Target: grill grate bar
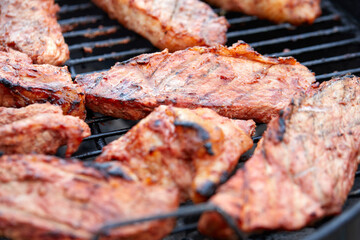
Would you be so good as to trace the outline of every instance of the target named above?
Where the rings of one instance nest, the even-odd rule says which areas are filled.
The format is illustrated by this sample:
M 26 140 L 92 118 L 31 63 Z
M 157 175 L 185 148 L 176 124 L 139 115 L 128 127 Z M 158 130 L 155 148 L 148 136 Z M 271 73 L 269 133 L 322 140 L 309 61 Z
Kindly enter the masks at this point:
M 302 65 L 304 65 L 308 67 L 311 66 L 328 63 L 345 60 L 351 60 L 349 59 L 360 57 L 360 52 L 355 52 L 357 53 L 350 53 L 336 56 L 327 58 L 323 58 L 310 61 L 304 62 L 302 62 Z
M 330 73 L 318 75 L 316 76 L 316 80 L 322 80 L 338 76 L 342 75 L 349 74 L 359 73 L 360 71 L 360 66 L 359 68 L 347 69 L 347 70 L 332 72 L 334 73 Z
M 174 234 L 190 230 L 194 230 L 197 229 L 197 225 L 199 224 L 196 223 L 191 223 L 193 224 L 188 224 L 184 226 L 178 227 L 177 227 L 174 229 L 173 230 L 171 233 L 172 234 Z
M 65 13 L 77 11 L 89 9 L 89 8 L 93 7 L 93 4 L 89 3 L 80 3 L 82 4 L 66 5 L 62 5 L 60 9 L 59 13 L 63 14 Z
M 113 25 L 115 26 L 110 26 L 99 28 L 93 28 L 89 29 L 72 31 L 63 33 L 63 35 L 65 38 L 78 37 L 83 36 L 88 37 L 95 36 L 104 35 L 106 34 L 115 32 L 120 29 L 120 26 L 117 26 Z
M 113 117 L 107 116 L 102 116 L 104 117 L 99 117 L 91 119 L 86 120 L 87 125 L 88 124 L 95 123 L 104 122 L 116 119 L 118 119 Z
M 86 57 L 82 58 L 75 59 L 71 59 L 66 62 L 66 65 L 70 66 L 79 64 L 91 62 L 100 61 L 107 59 L 116 59 L 118 58 L 136 54 L 141 54 L 145 52 L 148 52 L 152 50 L 151 48 L 136 48 L 138 49 L 127 50 L 129 51 L 115 52 L 106 54 L 95 56 Z
M 103 19 L 105 17 L 102 15 L 93 15 L 89 16 L 77 17 L 67 19 L 59 20 L 58 19 L 58 23 L 62 26 L 74 25 L 85 24 L 94 23 L 98 21 L 99 20 Z
M 282 23 L 284 24 L 273 25 L 262 27 L 251 29 L 236 31 L 231 32 L 227 34 L 228 39 L 229 38 L 242 36 L 246 36 L 251 34 L 255 34 L 272 31 L 276 30 L 291 29 L 295 29 L 293 28 L 295 27 L 288 23 Z M 330 15 L 319 17 L 317 20 L 316 19 L 314 24 L 328 21 L 336 19 L 338 16 L 337 14 L 332 14 Z
M 88 137 L 83 139 L 83 141 L 91 140 L 95 139 L 108 137 L 112 136 L 125 134 L 127 132 L 132 128 L 124 128 L 122 129 L 116 130 L 103 133 L 92 134 L 92 135 Z
M 101 154 L 102 150 L 97 150 L 93 151 L 89 151 L 85 153 L 76 155 L 72 155 L 72 158 L 83 159 L 85 159 L 93 157 L 98 155 Z
M 360 40 L 356 38 L 352 38 L 350 39 L 349 39 L 333 42 L 323 44 L 319 44 L 307 47 L 297 49 L 288 51 L 289 52 L 279 52 L 271 54 L 272 55 L 279 57 L 281 57 L 293 55 L 297 55 L 310 52 L 338 47 L 353 44 Z
M 355 190 L 349 193 L 348 197 L 356 197 L 360 196 L 360 189 L 356 189 L 358 190 Z
M 352 26 L 337 26 L 332 28 L 323 30 L 323 29 L 311 32 L 305 33 L 289 36 L 277 38 L 274 38 L 270 40 L 261 41 L 252 43 L 250 43 L 251 46 L 255 48 L 256 47 L 260 47 L 282 43 L 289 42 L 295 42 L 299 40 L 302 40 L 314 37 L 327 36 L 340 33 L 348 32 L 354 29 L 354 27 Z
M 73 74 L 72 72 L 71 77 L 74 78 L 78 75 L 81 75 L 79 76 L 84 75 L 96 73 L 102 72 L 107 70 L 110 68 L 106 68 L 108 69 L 105 69 L 94 71 L 77 74 Z
M 258 18 L 254 16 L 243 16 L 243 17 L 228 19 L 228 22 L 231 24 L 236 24 L 245 23 L 257 20 Z
M 124 37 L 122 38 L 112 39 L 100 41 L 96 41 L 86 42 L 69 46 L 69 50 L 74 50 L 86 48 L 90 48 L 97 47 L 95 48 L 106 47 L 112 47 L 110 46 L 125 44 L 129 43 L 132 39 L 129 37 Z

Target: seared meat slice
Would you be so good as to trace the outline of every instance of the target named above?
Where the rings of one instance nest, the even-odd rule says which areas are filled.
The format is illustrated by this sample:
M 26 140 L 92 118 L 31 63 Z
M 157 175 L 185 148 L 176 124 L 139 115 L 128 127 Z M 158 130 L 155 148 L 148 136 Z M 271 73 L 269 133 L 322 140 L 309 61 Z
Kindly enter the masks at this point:
M 7 48 L 0 48 L 0 106 L 9 107 L 23 107 L 35 103 L 42 103 L 49 102 L 53 104 L 61 106 L 64 114 L 78 116 L 84 120 L 86 116 L 85 105 L 85 95 L 82 88 L 72 82 L 71 76 L 66 67 L 57 67 L 50 65 L 39 65 L 31 64 L 31 59 L 24 54 Z
M 196 108 L 201 107 L 211 108 L 221 115 L 232 118 L 247 119 L 253 119 L 259 122 L 267 122 L 290 102 L 291 97 L 307 89 L 315 80 L 314 75 L 305 67 L 292 58 L 271 58 L 262 56 L 256 52 L 248 45 L 244 43 L 238 43 L 229 48 L 219 46 L 210 48 L 196 47 L 170 54 L 166 51 L 158 53 L 141 55 L 123 63 L 117 64 L 106 72 L 90 74 L 76 77 L 76 82 L 84 87 L 86 95 L 86 104 L 91 110 L 108 115 L 128 119 L 139 119 L 143 118 L 159 105 L 172 105 L 178 107 Z
M 44 104 L 33 104 L 26 107 L 20 108 L 12 108 L 0 107 L 0 125 L 3 125 L 12 123 L 16 121 L 28 118 L 36 115 L 49 113 L 58 114 L 62 114 L 62 110 L 59 106 L 51 105 L 50 103 L 46 103 Z
M 0 3 L 0 44 L 22 52 L 28 55 L 34 63 L 42 64 L 63 65 L 69 58 L 69 51 L 61 32 L 61 28 L 56 19 L 56 14 L 60 8 L 54 2 L 54 0 L 28 0 L 24 1 L 18 0 L 2 0 Z
M 205 0 L 208 2 L 229 11 L 239 11 L 249 15 L 254 15 L 262 19 L 267 19 L 277 23 L 288 22 L 293 24 L 298 25 L 306 23 L 311 24 L 321 13 L 321 8 L 320 4 L 321 0 L 259 0 L 255 1 L 241 0 Z
M 78 161 L 66 161 L 53 157 L 38 155 L 13 155 L 0 157 L 0 234 L 7 237 L 18 240 L 56 240 L 70 239 L 89 240 L 96 231 L 104 224 L 116 221 L 123 221 L 173 211 L 179 206 L 177 189 L 167 189 L 155 186 L 146 186 L 136 182 L 126 180 L 126 176 L 116 177 L 109 175 L 111 171 L 120 175 L 119 169 L 110 168 L 108 174 L 103 167 L 101 171 L 89 166 L 85 167 Z M 171 219 L 165 219 L 141 223 L 111 230 L 107 236 L 100 239 L 106 239 L 127 240 L 134 239 L 138 240 L 161 239 L 172 230 L 175 221 Z
M 57 106 L 53 106 L 49 104 L 34 104 L 27 107 L 16 109 L 0 107 L 0 151 L 1 151 L 7 154 L 18 153 L 38 153 L 55 154 L 58 148 L 63 145 L 67 145 L 66 156 L 69 156 L 76 151 L 83 138 L 90 136 L 90 129 L 86 123 L 77 117 L 69 116 L 63 116 L 61 108 Z
M 96 160 L 100 162 L 116 160 L 120 162 L 121 168 L 130 176 L 147 184 L 158 184 L 173 188 L 179 188 L 181 195 L 181 200 L 184 201 L 190 198 L 195 202 L 204 201 L 213 194 L 216 188 L 231 172 L 235 167 L 241 154 L 250 149 L 253 143 L 249 135 L 253 133 L 255 126 L 254 121 L 233 120 L 222 117 L 209 109 L 199 109 L 193 110 L 176 108 L 168 106 L 161 106 L 134 127 L 124 136 L 104 147 L 103 152 Z
M 97 5 L 109 14 L 110 17 L 117 20 L 127 28 L 136 32 L 149 40 L 155 46 L 161 49 L 167 48 L 171 51 L 181 50 L 193 46 L 212 46 L 218 44 L 226 44 L 226 32 L 228 27 L 228 23 L 224 17 L 218 17 L 208 5 L 198 0 L 160 0 L 91 0 Z
M 340 212 L 354 181 L 354 176 L 359 163 L 360 131 L 360 78 L 350 76 L 323 83 L 319 88 L 315 88 L 308 92 L 308 96 L 297 100 L 276 118 L 269 123 L 268 129 L 256 150 L 254 156 L 245 164 L 244 169 L 240 169 L 211 199 L 212 203 L 220 207 L 234 218 L 239 228 L 246 232 L 277 229 L 296 230 L 303 227 L 307 224 L 328 215 L 336 214 Z M 232 234 L 220 216 L 215 213 L 206 213 L 201 217 L 199 228 L 201 232 L 222 239 L 231 238 Z

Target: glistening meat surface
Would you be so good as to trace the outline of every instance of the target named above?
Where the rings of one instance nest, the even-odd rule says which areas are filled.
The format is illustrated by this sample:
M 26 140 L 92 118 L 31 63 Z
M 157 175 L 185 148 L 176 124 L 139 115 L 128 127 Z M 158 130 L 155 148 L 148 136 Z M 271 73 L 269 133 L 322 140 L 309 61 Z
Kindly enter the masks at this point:
M 64 116 L 60 107 L 51 105 L 52 104 L 33 104 L 23 108 L 18 109 L 14 108 L 8 108 L 0 107 L 0 150 L 6 154 L 23 153 L 34 153 L 55 154 L 58 148 L 63 145 L 67 145 L 66 156 L 69 157 L 77 150 L 83 139 L 91 134 L 90 129 L 86 123 L 77 117 L 69 116 Z
M 56 14 L 60 8 L 54 2 L 54 0 L 28 0 L 24 1 L 20 0 L 2 0 L 0 3 L 0 45 L 6 46 L 22 52 L 28 55 L 34 63 L 42 64 L 63 65 L 68 58 L 69 60 L 69 51 L 61 32 L 61 28 L 56 19 Z
M 85 166 L 80 162 L 72 160 L 65 160 L 42 155 L 12 155 L 0 157 L 0 234 L 11 239 L 22 240 L 66 240 L 70 239 L 89 240 L 104 224 L 116 221 L 123 221 L 173 211 L 178 207 L 178 194 L 176 190 L 152 186 L 146 186 L 126 179 L 118 169 L 107 166 L 98 170 L 89 163 Z M 100 238 L 102 240 L 157 240 L 161 239 L 171 231 L 175 223 L 174 219 L 165 219 L 146 222 L 110 230 L 107 235 Z
M 297 99 L 276 118 L 271 121 L 264 136 L 251 159 L 212 197 L 210 201 L 224 210 L 234 218 L 239 228 L 245 232 L 280 229 L 291 230 L 297 230 L 312 222 L 325 216 L 335 214 L 340 212 L 353 183 L 356 170 L 359 163 L 360 135 L 360 78 L 349 76 L 323 83 L 320 87 L 311 90 L 306 97 Z M 205 213 L 201 218 L 199 224 L 199 230 L 204 233 L 222 239 L 233 238 L 232 232 L 217 213 Z
M 213 194 L 217 186 L 226 179 L 235 167 L 241 155 L 252 147 L 253 143 L 250 137 L 255 129 L 254 121 L 233 120 L 220 116 L 210 109 L 197 109 L 193 110 L 177 108 L 169 106 L 161 106 L 141 121 L 126 134 L 103 148 L 103 152 L 96 160 L 100 162 L 116 160 L 118 164 L 132 179 L 152 185 L 160 185 L 171 188 L 179 189 L 182 202 L 190 198 L 195 202 L 204 201 Z
M 253 119 L 258 122 L 267 122 L 289 103 L 291 98 L 304 91 L 315 81 L 314 75 L 305 67 L 292 58 L 275 58 L 265 57 L 254 51 L 249 45 L 240 42 L 230 47 L 219 46 L 210 48 L 202 47 L 196 47 L 173 53 L 163 52 L 141 55 L 123 63 L 118 63 L 108 71 L 104 72 L 78 76 L 75 81 L 85 89 L 87 107 L 103 114 L 126 119 L 139 119 L 143 118 L 159 105 L 170 105 L 178 107 L 195 108 L 204 107 L 213 109 L 221 115 L 232 118 L 245 119 Z
M 208 2 L 229 11 L 239 11 L 249 15 L 254 15 L 262 19 L 267 19 L 274 22 L 278 23 L 287 22 L 291 23 L 295 25 L 305 24 L 309 24 L 313 23 L 316 18 L 321 14 L 321 8 L 320 4 L 321 0 L 259 0 L 255 1 L 241 0 L 205 0 Z
M 194 46 L 212 46 L 218 44 L 226 44 L 226 32 L 229 25 L 224 17 L 218 17 L 208 5 L 198 0 L 139 0 L 91 0 L 97 5 L 108 13 L 110 17 L 117 20 L 127 28 L 136 32 L 149 40 L 155 46 L 162 50 L 166 48 L 170 51 L 182 50 Z
M 83 89 L 78 85 L 73 83 L 67 67 L 58 67 L 46 64 L 40 65 L 32 64 L 30 58 L 23 53 L 7 48 L 0 47 L 0 106 L 7 107 L 23 107 L 35 103 L 42 103 L 49 102 L 62 108 L 63 114 L 77 116 L 84 120 L 86 116 L 85 103 L 85 95 Z

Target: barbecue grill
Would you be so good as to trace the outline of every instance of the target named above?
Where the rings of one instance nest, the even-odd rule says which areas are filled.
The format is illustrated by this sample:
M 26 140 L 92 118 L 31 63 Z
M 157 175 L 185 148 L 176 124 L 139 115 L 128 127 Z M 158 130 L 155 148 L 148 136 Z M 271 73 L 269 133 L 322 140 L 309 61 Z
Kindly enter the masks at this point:
M 293 56 L 300 62 L 316 73 L 316 80 L 321 81 L 328 80 L 332 77 L 349 73 L 360 74 L 360 4 L 349 0 L 342 3 L 328 0 L 322 0 L 322 6 L 323 14 L 310 26 L 294 27 L 287 23 L 276 25 L 264 20 L 260 20 L 255 17 L 232 12 L 225 12 L 219 9 L 214 9 L 219 15 L 225 15 L 231 25 L 227 34 L 228 40 L 227 45 L 231 45 L 239 40 L 243 40 L 248 43 L 259 52 L 265 55 L 286 57 Z M 73 77 L 79 74 L 83 74 L 106 70 L 119 61 L 123 61 L 140 54 L 158 51 L 150 42 L 133 32 L 126 29 L 115 21 L 109 19 L 107 15 L 87 0 L 73 1 L 61 0 L 57 3 L 61 6 L 59 22 L 63 29 L 66 42 L 69 46 L 71 59 L 66 62 Z M 312 226 L 293 232 L 270 232 L 247 236 L 247 238 L 256 240 L 285 239 L 306 239 L 310 240 L 329 239 L 360 239 L 360 170 L 356 175 L 355 184 L 344 207 L 344 211 L 341 215 L 325 219 Z M 88 111 L 88 117 L 86 121 L 92 129 L 92 135 L 84 140 L 79 149 L 73 156 L 86 161 L 91 161 L 99 154 L 104 146 L 113 140 L 126 133 L 136 122 L 109 117 Z M 194 205 L 189 202 L 181 206 L 177 212 L 105 226 L 103 230 L 124 225 L 155 219 L 171 217 L 177 217 L 177 224 L 171 235 L 164 239 L 169 240 L 193 240 L 208 239 L 196 231 L 197 222 L 201 213 L 208 211 L 218 211 L 239 236 L 239 238 L 246 238 L 236 227 L 232 219 L 219 209 L 209 204 Z M 264 129 L 265 125 L 258 125 L 257 133 L 253 139 L 255 143 L 259 140 Z M 251 155 L 250 151 L 240 159 L 239 168 Z M 60 150 L 58 155 L 62 155 Z

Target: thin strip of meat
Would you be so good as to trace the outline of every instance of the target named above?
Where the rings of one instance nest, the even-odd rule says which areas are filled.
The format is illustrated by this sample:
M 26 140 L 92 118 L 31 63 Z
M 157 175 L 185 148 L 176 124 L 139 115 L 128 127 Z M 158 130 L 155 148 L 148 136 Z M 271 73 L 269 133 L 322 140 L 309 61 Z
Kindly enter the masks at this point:
M 85 103 L 85 97 L 84 90 L 78 85 L 73 83 L 67 67 L 58 67 L 46 64 L 42 65 L 32 64 L 30 58 L 26 55 L 20 52 L 7 48 L 0 47 L 0 106 L 9 107 L 23 107 L 35 103 L 42 103 L 49 102 L 55 105 L 59 105 L 65 113 L 63 114 L 77 116 L 84 120 L 86 116 Z
M 220 116 L 210 109 L 199 109 L 193 110 L 176 108 L 169 106 L 160 106 L 146 118 L 141 121 L 124 136 L 104 147 L 103 152 L 95 161 L 101 162 L 114 160 L 119 161 L 119 165 L 132 179 L 141 181 L 147 184 L 156 185 L 161 185 L 171 188 L 179 188 L 182 202 L 190 198 L 195 202 L 204 201 L 213 194 L 217 186 L 225 180 L 235 167 L 241 155 L 252 147 L 253 143 L 249 135 L 254 132 L 255 126 L 254 121 L 233 120 Z
M 0 3 L 0 45 L 9 47 L 22 52 L 28 55 L 34 63 L 42 64 L 63 65 L 69 58 L 69 51 L 61 32 L 61 28 L 56 19 L 56 14 L 60 8 L 54 2 L 54 0 L 28 0 L 24 1 L 20 0 L 2 0 Z
M 69 157 L 77 150 L 84 137 L 90 136 L 90 129 L 86 123 L 77 117 L 62 115 L 62 111 L 60 107 L 49 104 L 34 104 L 27 107 L 17 109 L 0 107 L 0 150 L 6 154 L 23 153 L 34 153 L 55 154 L 58 148 L 63 145 L 67 145 L 66 156 Z
M 312 24 L 317 17 L 321 14 L 321 8 L 320 4 L 321 0 L 259 0 L 255 1 L 241 0 L 205 0 L 208 2 L 229 11 L 239 11 L 249 15 L 254 15 L 262 19 L 267 19 L 277 23 L 288 22 L 295 25 L 306 24 Z
M 87 240 L 105 224 L 117 221 L 123 221 L 173 211 L 179 206 L 177 189 L 167 189 L 155 186 L 147 186 L 128 180 L 117 168 L 104 168 L 98 170 L 89 163 L 84 167 L 81 162 L 71 160 L 64 160 L 42 155 L 12 155 L 0 157 L 0 235 L 16 240 L 66 240 L 70 239 Z M 141 223 L 111 230 L 107 236 L 103 236 L 100 240 L 160 240 L 171 231 L 175 222 L 172 218 Z
M 218 191 L 210 201 L 224 210 L 234 218 L 239 228 L 246 232 L 281 229 L 288 230 L 297 230 L 312 222 L 325 216 L 339 213 L 353 184 L 355 173 L 359 164 L 360 130 L 360 79 L 353 76 L 349 76 L 323 83 L 317 88 L 311 89 L 306 97 L 297 99 L 276 118 L 269 123 L 268 129 L 256 150 L 254 156 L 224 185 Z M 235 239 L 231 231 L 219 215 L 215 213 L 205 213 L 201 218 L 199 224 L 199 230 L 203 233 L 222 239 Z
M 139 119 L 143 118 L 159 105 L 172 105 L 176 107 L 196 108 L 203 107 L 212 109 L 221 115 L 231 118 L 246 119 L 253 119 L 258 122 L 267 122 L 289 103 L 291 98 L 304 91 L 315 81 L 314 75 L 305 67 L 292 58 L 275 58 L 265 57 L 256 52 L 247 44 L 240 42 L 228 48 L 221 46 L 208 48 L 202 47 L 196 47 L 170 54 L 166 51 L 150 54 L 141 55 L 123 63 L 118 63 L 108 71 L 104 72 L 78 76 L 75 81 L 85 89 L 87 107 L 102 114 L 127 119 Z
M 98 6 L 108 13 L 110 17 L 117 20 L 127 28 L 136 32 L 149 40 L 152 44 L 160 49 L 166 48 L 170 51 L 182 50 L 194 46 L 212 46 L 218 44 L 226 44 L 226 32 L 229 25 L 224 17 L 218 17 L 208 5 L 198 0 L 105 0 L 91 0 Z

